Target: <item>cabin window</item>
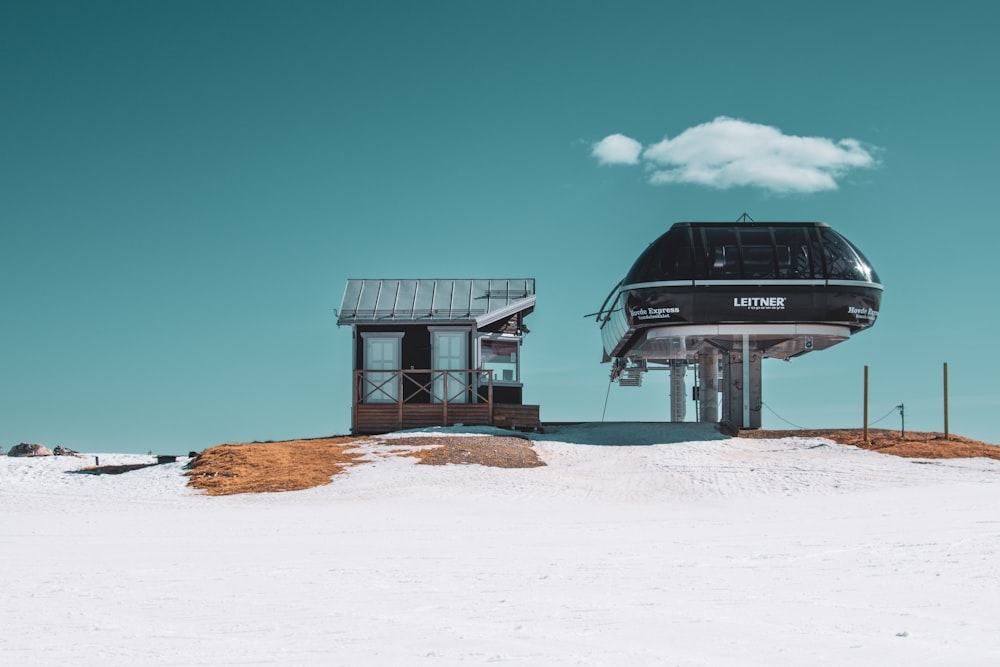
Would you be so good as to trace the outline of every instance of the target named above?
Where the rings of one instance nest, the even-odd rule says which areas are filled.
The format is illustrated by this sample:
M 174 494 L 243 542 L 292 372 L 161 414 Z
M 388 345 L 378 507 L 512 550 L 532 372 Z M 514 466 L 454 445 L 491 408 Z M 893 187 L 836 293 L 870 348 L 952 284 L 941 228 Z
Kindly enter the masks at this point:
M 818 255 L 814 251 L 809 238 L 808 230 L 797 226 L 781 227 L 776 226 L 772 228 L 775 241 L 775 247 L 779 278 L 803 279 L 822 278 L 822 265 Z
M 388 332 L 382 333 L 362 332 L 364 346 L 363 357 L 363 368 L 366 372 L 363 376 L 361 391 L 364 403 L 396 403 L 399 397 L 399 376 L 398 372 L 401 368 L 401 344 L 404 333 Z
M 742 248 L 743 264 L 743 277 L 747 279 L 770 279 L 775 278 L 774 243 L 771 237 L 770 228 L 746 228 L 740 229 L 740 240 Z
M 494 383 L 519 383 L 519 357 L 518 353 L 520 342 L 519 338 L 506 337 L 502 338 L 484 338 L 480 338 L 480 368 L 490 372 Z
M 694 279 L 690 234 L 688 228 L 676 228 L 671 230 L 659 238 L 644 251 L 626 278 L 626 282 L 630 284 L 651 282 L 685 280 Z
M 431 327 L 432 367 L 437 372 L 432 373 L 432 402 L 464 403 L 468 402 L 469 392 L 473 379 L 472 374 L 465 372 L 440 372 L 449 370 L 464 371 L 469 370 L 468 351 L 469 330 L 462 328 Z
M 825 228 L 820 231 L 825 252 L 827 274 L 827 278 L 871 282 L 877 280 L 867 260 L 845 239 L 831 229 Z
M 706 272 L 709 279 L 740 279 L 742 275 L 740 264 L 739 249 L 737 242 L 737 232 L 735 227 L 714 227 L 703 230 Z

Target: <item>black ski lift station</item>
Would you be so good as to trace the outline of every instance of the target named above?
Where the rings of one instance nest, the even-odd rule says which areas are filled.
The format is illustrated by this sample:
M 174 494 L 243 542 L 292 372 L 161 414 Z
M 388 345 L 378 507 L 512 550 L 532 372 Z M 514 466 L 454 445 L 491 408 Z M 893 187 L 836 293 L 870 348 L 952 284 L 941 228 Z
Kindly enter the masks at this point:
M 693 366 L 699 421 L 723 421 L 740 428 L 761 428 L 761 359 L 768 358 L 788 359 L 830 347 L 873 325 L 878 315 L 883 288 L 877 273 L 859 249 L 824 222 L 734 222 L 678 222 L 643 251 L 623 280 L 613 288 L 597 314 L 604 347 L 604 361 L 612 362 L 611 379 L 624 386 L 640 386 L 645 372 L 659 369 L 671 372 L 671 421 L 684 421 L 687 399 L 684 375 Z

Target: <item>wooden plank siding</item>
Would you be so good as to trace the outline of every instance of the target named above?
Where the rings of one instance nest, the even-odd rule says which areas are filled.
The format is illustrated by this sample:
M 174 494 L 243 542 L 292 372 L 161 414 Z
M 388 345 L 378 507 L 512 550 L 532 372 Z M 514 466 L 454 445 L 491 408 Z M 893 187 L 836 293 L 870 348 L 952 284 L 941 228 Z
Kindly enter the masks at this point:
M 513 430 L 534 430 L 540 428 L 539 405 L 528 405 L 493 404 L 493 421 L 490 420 L 490 406 L 486 404 L 450 404 L 445 418 L 444 404 L 403 404 L 401 413 L 397 404 L 363 404 L 357 406 L 354 434 L 379 434 L 403 429 L 461 425 L 490 425 Z
M 510 404 L 494 403 L 492 426 L 513 430 L 537 430 L 541 428 L 540 415 L 540 407 L 536 405 Z

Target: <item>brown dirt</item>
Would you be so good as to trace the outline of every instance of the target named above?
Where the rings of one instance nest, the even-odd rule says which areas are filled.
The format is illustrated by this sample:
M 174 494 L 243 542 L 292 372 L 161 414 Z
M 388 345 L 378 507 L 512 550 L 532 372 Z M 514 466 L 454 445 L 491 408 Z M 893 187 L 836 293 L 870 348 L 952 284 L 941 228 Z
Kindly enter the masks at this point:
M 229 443 L 206 449 L 190 463 L 188 486 L 204 491 L 208 495 L 220 495 L 301 490 L 330 483 L 332 477 L 356 461 L 362 454 L 347 452 L 368 438 L 337 437 L 331 438 L 263 443 Z
M 748 430 L 740 431 L 740 437 L 749 438 L 820 437 L 829 439 L 838 443 L 902 457 L 935 459 L 980 457 L 1000 459 L 1000 447 L 960 436 L 950 434 L 947 440 L 942 433 L 926 432 L 906 432 L 904 438 L 899 431 L 882 429 L 869 429 L 869 440 L 865 443 L 862 429 L 827 429 L 825 430 Z
M 428 465 L 473 464 L 502 468 L 529 468 L 547 465 L 537 455 L 529 440 L 513 437 L 487 436 L 443 436 L 439 437 L 410 437 L 402 441 L 409 445 L 430 447 L 402 455 L 416 457 L 419 463 Z
M 473 464 L 503 468 L 526 468 L 546 465 L 537 456 L 529 441 L 514 437 L 472 436 L 417 436 L 391 440 L 344 436 L 340 437 L 263 443 L 229 443 L 207 449 L 190 463 L 188 486 L 204 491 L 208 495 L 222 495 L 301 490 L 330 483 L 335 475 L 365 460 L 362 453 L 352 450 L 363 444 L 379 444 L 391 447 L 387 455 L 414 457 L 424 465 Z

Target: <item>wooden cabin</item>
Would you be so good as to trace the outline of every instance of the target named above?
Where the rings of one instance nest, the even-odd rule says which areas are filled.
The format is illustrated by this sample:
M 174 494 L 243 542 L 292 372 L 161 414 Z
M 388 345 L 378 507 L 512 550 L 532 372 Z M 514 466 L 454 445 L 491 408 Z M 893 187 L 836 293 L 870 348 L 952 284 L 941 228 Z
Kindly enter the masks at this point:
M 347 282 L 337 321 L 338 326 L 351 325 L 353 351 L 352 434 L 375 434 L 410 428 L 457 425 L 491 425 L 508 429 L 533 430 L 540 428 L 539 405 L 524 405 L 519 351 L 525 334 L 524 318 L 535 309 L 535 279 L 352 279 Z

